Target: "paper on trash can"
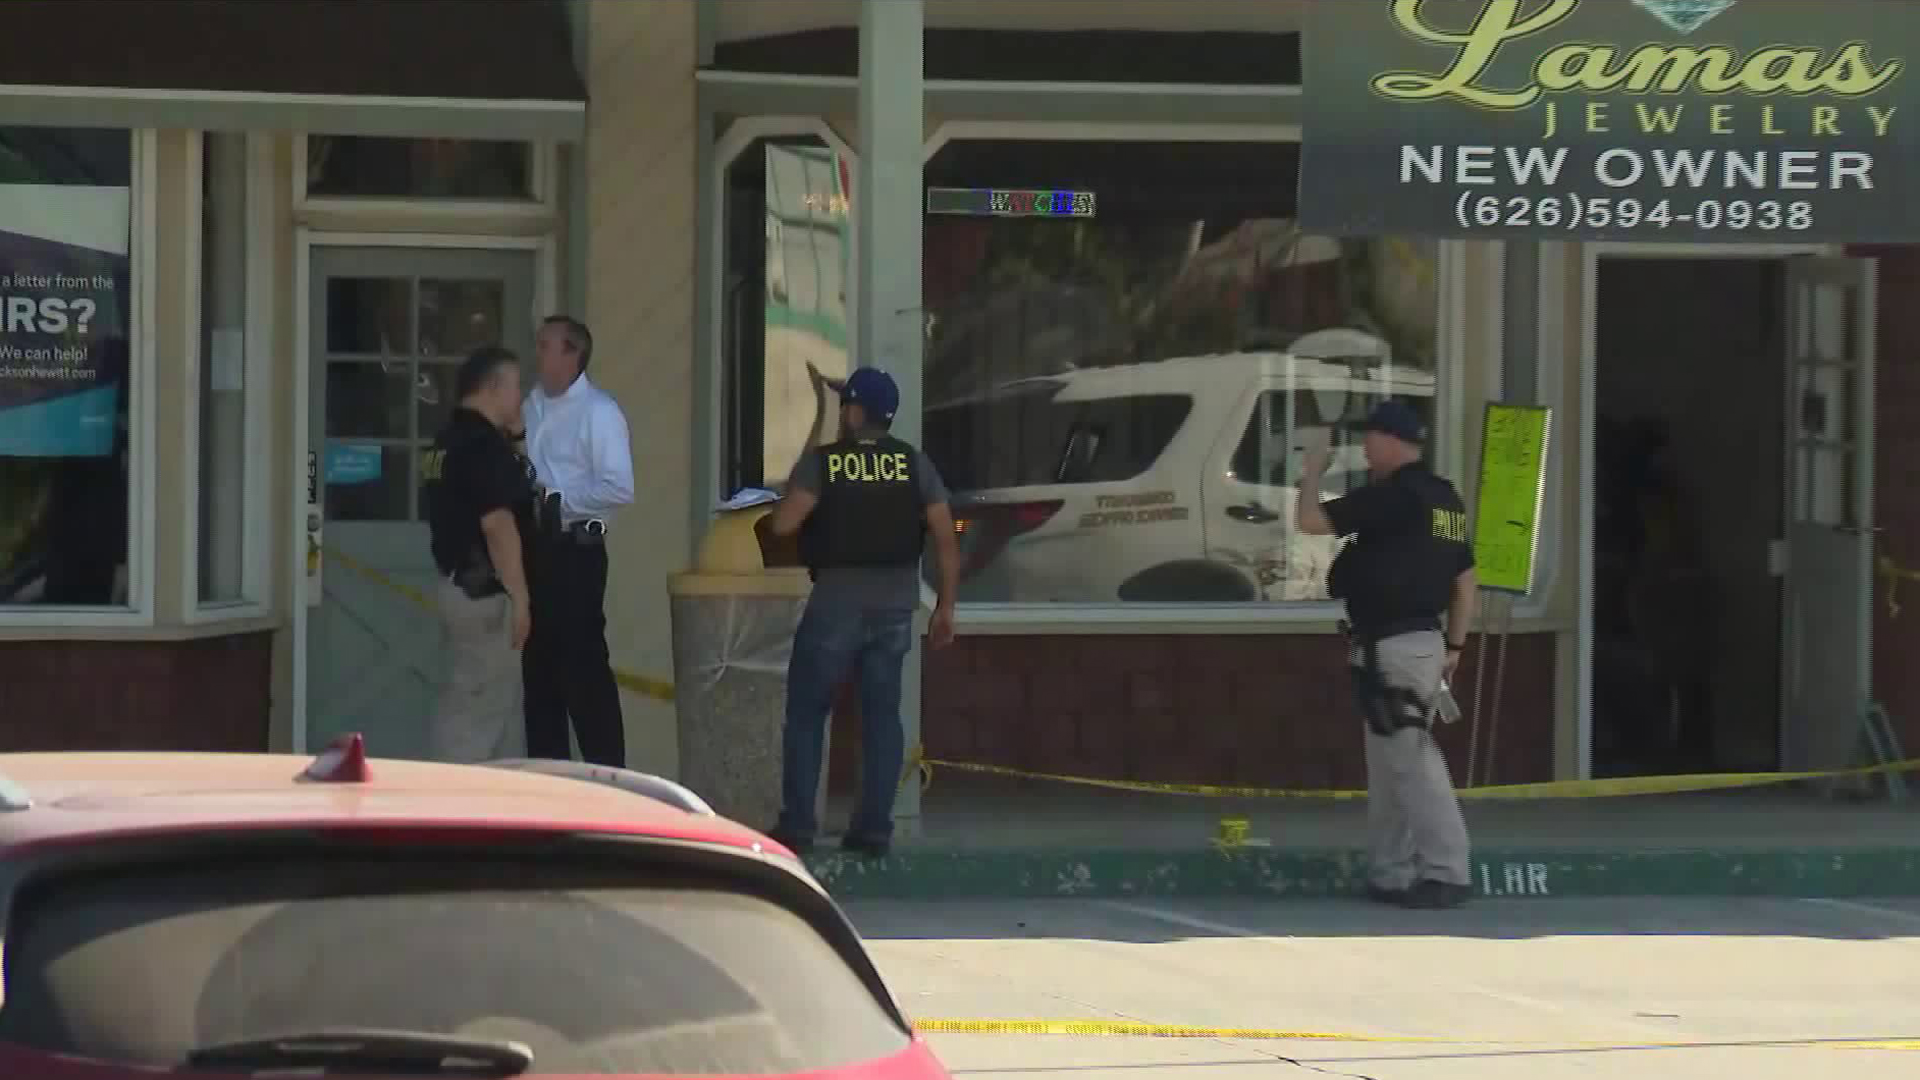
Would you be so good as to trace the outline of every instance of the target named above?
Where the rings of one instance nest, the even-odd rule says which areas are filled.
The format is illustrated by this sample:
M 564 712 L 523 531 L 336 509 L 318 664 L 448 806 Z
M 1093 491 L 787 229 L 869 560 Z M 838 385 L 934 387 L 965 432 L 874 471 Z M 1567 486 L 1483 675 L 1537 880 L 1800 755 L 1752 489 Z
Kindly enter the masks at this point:
M 743 488 L 730 497 L 719 502 L 716 507 L 717 510 L 726 511 L 737 510 L 778 501 L 781 496 L 776 492 L 770 490 L 757 488 Z

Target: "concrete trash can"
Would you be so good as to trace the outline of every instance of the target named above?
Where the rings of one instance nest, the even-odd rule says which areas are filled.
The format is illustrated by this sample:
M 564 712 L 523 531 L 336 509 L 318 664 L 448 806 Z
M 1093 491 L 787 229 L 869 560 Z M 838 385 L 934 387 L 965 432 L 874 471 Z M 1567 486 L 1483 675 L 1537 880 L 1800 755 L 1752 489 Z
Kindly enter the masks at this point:
M 798 565 L 791 543 L 775 542 L 760 525 L 773 507 L 766 505 L 720 512 L 698 550 L 693 568 L 668 578 L 678 737 L 679 781 L 708 801 L 717 813 L 762 831 L 773 826 L 781 809 L 781 773 L 786 674 L 793 638 L 810 591 L 810 576 Z M 819 791 L 824 800 L 825 769 Z

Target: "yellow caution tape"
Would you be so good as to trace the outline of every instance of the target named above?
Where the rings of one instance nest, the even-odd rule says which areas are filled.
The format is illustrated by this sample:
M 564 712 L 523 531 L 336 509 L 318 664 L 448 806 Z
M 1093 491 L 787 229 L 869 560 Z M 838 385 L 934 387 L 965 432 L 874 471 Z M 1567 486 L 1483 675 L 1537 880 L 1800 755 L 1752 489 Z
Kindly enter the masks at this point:
M 1078 1036 L 1361 1043 L 1478 1046 L 1521 1046 L 1590 1048 L 1605 1047 L 1646 1047 L 1673 1048 L 1731 1046 L 1782 1048 L 1788 1047 L 1920 1051 L 1920 1040 L 1796 1039 L 1779 1040 L 1649 1041 L 1632 1037 L 1605 1041 L 1395 1036 L 1250 1028 L 1160 1024 L 1117 1020 L 969 1019 L 915 1019 L 912 1025 L 923 1034 Z
M 1876 565 L 1877 572 L 1884 580 L 1886 587 L 1886 599 L 1889 618 L 1897 618 L 1902 609 L 1897 600 L 1898 586 L 1903 581 L 1920 581 L 1920 571 L 1904 567 L 1891 558 L 1884 555 L 1878 558 Z
M 1280 1041 L 1314 1041 L 1392 1043 L 1449 1043 L 1463 1040 L 1377 1036 L 1340 1033 L 1288 1031 L 1265 1029 L 1153 1024 L 1126 1021 L 1008 1019 L 925 1019 L 913 1021 L 915 1028 L 926 1034 L 976 1034 L 1074 1036 L 1123 1036 L 1165 1038 L 1201 1038 Z
M 426 611 L 436 611 L 436 604 L 421 592 L 387 574 L 369 567 L 335 550 L 323 549 L 324 557 L 374 583 L 382 586 Z M 616 668 L 613 673 L 616 683 L 623 688 L 658 700 L 670 702 L 674 700 L 674 686 L 670 683 L 623 671 Z
M 1763 786 L 1809 780 L 1875 775 L 1920 770 L 1920 758 L 1885 764 L 1823 771 L 1754 773 L 1725 773 L 1611 778 L 1481 786 L 1457 791 L 1462 799 L 1499 800 L 1608 797 L 1684 793 Z M 909 766 L 919 765 L 929 786 L 931 769 L 945 769 L 1132 792 L 1242 799 L 1313 799 L 1354 800 L 1367 798 L 1365 790 L 1293 789 L 1117 780 L 1037 772 L 1007 767 L 918 757 Z

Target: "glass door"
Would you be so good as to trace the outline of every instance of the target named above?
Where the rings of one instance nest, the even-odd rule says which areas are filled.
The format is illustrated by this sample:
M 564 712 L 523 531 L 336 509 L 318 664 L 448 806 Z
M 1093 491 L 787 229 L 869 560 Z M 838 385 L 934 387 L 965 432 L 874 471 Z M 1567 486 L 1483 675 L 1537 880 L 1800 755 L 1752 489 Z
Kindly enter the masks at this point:
M 1834 768 L 1854 763 L 1871 692 L 1871 616 L 1874 540 L 1872 491 L 1875 269 L 1871 259 L 1798 258 L 1789 260 L 1787 274 L 1788 352 L 1787 577 L 1782 768 L 1791 771 Z
M 456 405 L 454 386 L 458 366 L 472 348 L 497 342 L 518 352 L 530 373 L 535 322 L 532 252 L 479 249 L 359 248 L 315 248 L 310 273 L 309 424 L 313 487 L 321 521 L 320 589 L 308 595 L 307 745 L 318 748 L 347 730 L 366 733 L 370 751 L 381 756 L 425 757 L 427 721 L 441 676 L 440 637 L 430 601 L 436 583 L 421 492 L 421 458 Z

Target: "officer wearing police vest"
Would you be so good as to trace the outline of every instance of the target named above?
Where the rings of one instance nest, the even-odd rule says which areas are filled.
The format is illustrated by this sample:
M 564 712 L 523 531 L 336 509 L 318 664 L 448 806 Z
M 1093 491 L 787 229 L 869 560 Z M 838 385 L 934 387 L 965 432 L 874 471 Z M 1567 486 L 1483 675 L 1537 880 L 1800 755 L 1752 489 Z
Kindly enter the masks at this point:
M 1370 897 L 1408 907 L 1453 907 L 1470 896 L 1469 838 L 1444 758 L 1431 732 L 1444 681 L 1458 664 L 1475 611 L 1477 587 L 1463 501 L 1451 482 L 1432 473 L 1420 449 L 1427 433 L 1418 414 L 1405 403 L 1390 400 L 1380 403 L 1359 426 L 1371 481 L 1341 498 L 1321 503 L 1321 483 L 1330 458 L 1324 446 L 1306 450 L 1295 517 L 1302 533 L 1351 537 L 1329 571 L 1329 593 L 1346 604 L 1350 672 L 1365 725 L 1370 851 Z
M 938 569 L 938 599 L 927 634 L 934 648 L 951 642 L 959 557 L 948 492 L 933 465 L 918 449 L 888 433 L 899 405 L 899 388 L 885 371 L 863 366 L 841 384 L 840 440 L 802 453 L 768 525 L 777 536 L 798 536 L 800 553 L 814 585 L 794 639 L 788 672 L 783 754 L 783 812 L 769 834 L 798 853 L 810 849 L 817 831 L 816 802 L 826 726 L 838 690 L 849 674 L 857 670 L 863 734 L 859 799 L 841 845 L 851 853 L 878 856 L 888 852 L 893 829 L 892 812 L 903 771 L 905 752 L 901 708 L 903 664 L 911 646 L 920 594 L 920 563 L 930 535 Z
M 524 558 L 533 529 L 533 480 L 530 467 L 508 441 L 521 413 L 519 361 L 513 352 L 496 346 L 475 350 L 456 372 L 457 405 L 422 463 L 431 548 L 440 577 L 434 598 L 447 656 L 446 676 L 430 726 L 429 742 L 436 760 L 466 762 L 526 756 L 520 651 L 531 631 L 531 610 Z

